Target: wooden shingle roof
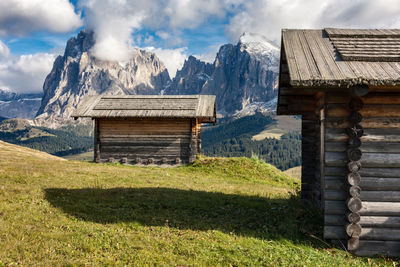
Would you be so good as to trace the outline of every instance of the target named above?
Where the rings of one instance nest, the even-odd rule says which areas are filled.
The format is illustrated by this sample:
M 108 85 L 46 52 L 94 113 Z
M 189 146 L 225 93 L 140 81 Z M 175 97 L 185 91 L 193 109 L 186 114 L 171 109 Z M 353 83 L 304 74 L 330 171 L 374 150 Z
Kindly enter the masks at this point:
M 386 30 L 366 30 L 336 29 L 329 28 L 322 30 L 282 30 L 282 51 L 287 62 L 289 73 L 289 83 L 294 87 L 309 87 L 332 86 L 347 87 L 361 85 L 384 85 L 393 86 L 400 85 L 400 29 Z
M 215 96 L 211 95 L 149 95 L 126 95 L 122 96 L 100 95 L 98 96 L 86 96 L 75 111 L 71 116 L 75 118 L 81 117 L 102 118 L 127 118 L 131 117 L 154 118 L 195 118 L 202 119 L 203 122 L 216 122 L 216 113 Z

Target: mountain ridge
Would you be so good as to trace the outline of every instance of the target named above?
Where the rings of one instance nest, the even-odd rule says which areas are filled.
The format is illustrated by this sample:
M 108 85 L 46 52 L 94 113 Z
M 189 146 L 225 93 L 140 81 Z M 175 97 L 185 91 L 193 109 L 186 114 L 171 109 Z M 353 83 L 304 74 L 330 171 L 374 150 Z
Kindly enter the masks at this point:
M 134 50 L 131 59 L 123 65 L 117 62 L 113 62 L 100 60 L 91 55 L 90 51 L 94 44 L 94 39 L 93 32 L 82 30 L 77 36 L 69 39 L 63 56 L 58 56 L 54 63 L 52 70 L 46 78 L 43 86 L 44 96 L 34 122 L 37 125 L 55 126 L 63 124 L 70 119 L 70 115 L 76 108 L 82 98 L 86 95 L 92 95 L 105 94 L 114 95 L 137 94 L 160 94 L 162 88 L 165 87 L 170 80 L 168 72 L 163 63 L 152 53 L 138 49 Z
M 154 53 L 139 49 L 132 50 L 132 58 L 128 62 L 122 63 L 99 60 L 90 54 L 95 41 L 92 31 L 82 30 L 77 36 L 69 39 L 63 55 L 58 56 L 54 62 L 52 70 L 45 79 L 43 87 L 43 96 L 35 118 L 32 122 L 33 125 L 44 126 L 55 128 L 72 122 L 70 115 L 85 95 L 109 94 L 114 95 L 145 94 L 211 94 L 217 96 L 217 112 L 223 116 L 231 116 L 245 114 L 253 114 L 261 111 L 274 112 L 273 104 L 277 94 L 277 84 L 279 61 L 279 48 L 263 36 L 247 33 L 243 34 L 236 45 L 232 44 L 226 44 L 221 46 L 213 63 L 207 63 L 190 55 L 172 80 L 165 66 L 162 62 Z
M 274 99 L 277 95 L 277 83 L 279 64 L 279 48 L 264 37 L 249 33 L 245 33 L 239 38 L 239 42 L 235 45 L 231 44 L 226 44 L 220 47 L 215 60 L 212 64 L 201 61 L 191 55 L 184 63 L 182 69 L 178 71 L 176 77 L 172 79 L 171 85 L 166 90 L 165 94 L 212 94 L 217 96 L 217 112 L 225 116 L 237 114 L 251 104 L 253 103 L 252 114 L 257 110 L 265 110 L 266 103 Z

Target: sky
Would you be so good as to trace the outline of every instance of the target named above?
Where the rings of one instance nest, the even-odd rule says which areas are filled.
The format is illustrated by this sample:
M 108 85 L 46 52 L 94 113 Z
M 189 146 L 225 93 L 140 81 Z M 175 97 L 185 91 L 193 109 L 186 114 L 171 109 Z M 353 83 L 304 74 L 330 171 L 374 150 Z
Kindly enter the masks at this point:
M 51 70 L 55 58 L 63 53 L 67 40 L 75 36 L 84 28 L 94 30 L 96 42 L 91 51 L 92 55 L 99 59 L 126 62 L 130 57 L 135 46 L 154 52 L 163 61 L 172 78 L 190 54 L 212 63 L 220 46 L 226 43 L 237 43 L 242 32 L 249 32 L 263 35 L 279 45 L 281 28 L 319 28 L 330 27 L 353 28 L 400 28 L 400 0 L 216 0 L 0 0 L 0 88 L 22 93 L 41 92 L 45 77 Z

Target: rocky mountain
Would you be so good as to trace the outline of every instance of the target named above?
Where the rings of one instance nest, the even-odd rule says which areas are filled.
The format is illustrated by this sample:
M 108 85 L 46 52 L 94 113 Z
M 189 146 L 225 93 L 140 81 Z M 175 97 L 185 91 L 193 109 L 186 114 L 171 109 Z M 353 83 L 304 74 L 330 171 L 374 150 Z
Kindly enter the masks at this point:
M 176 75 L 173 79 L 171 83 L 166 90 L 165 94 L 173 94 L 177 95 L 182 94 L 201 94 L 204 84 L 209 80 L 213 73 L 215 69 L 213 64 L 207 63 L 202 61 L 198 59 L 193 56 L 189 56 L 187 60 L 184 63 L 182 69 L 177 71 Z
M 245 109 L 254 110 L 261 108 L 270 107 L 277 94 L 277 82 L 279 67 L 279 48 L 264 37 L 254 34 L 246 33 L 241 36 L 237 45 L 227 44 L 222 46 L 219 51 L 213 64 L 206 63 L 199 60 L 192 56 L 188 58 L 185 62 L 182 70 L 178 71 L 176 76 L 166 90 L 164 94 L 213 94 L 217 96 L 217 105 L 218 113 L 225 115 L 231 115 L 237 113 Z
M 30 119 L 34 118 L 41 104 L 42 94 L 20 94 L 6 90 L 0 89 L 0 117 L 9 118 L 19 118 Z
M 94 43 L 93 32 L 82 30 L 77 37 L 69 39 L 63 56 L 59 56 L 54 63 L 53 68 L 45 80 L 43 87 L 44 94 L 34 124 L 55 127 L 65 123 L 84 95 L 110 94 L 114 95 L 135 94 L 212 94 L 217 96 L 217 105 L 218 113 L 223 115 L 244 114 L 252 113 L 267 108 L 273 110 L 274 100 L 277 94 L 277 82 L 279 62 L 279 48 L 262 36 L 246 33 L 241 36 L 239 41 L 236 45 L 228 44 L 221 46 L 213 64 L 204 62 L 191 56 L 186 60 L 181 70 L 178 70 L 176 76 L 171 80 L 167 70 L 164 65 L 153 53 L 138 49 L 133 51 L 131 60 L 123 64 L 116 62 L 98 60 L 90 54 Z
M 160 94 L 162 89 L 169 84 L 170 78 L 167 70 L 162 62 L 152 53 L 137 49 L 132 52 L 132 58 L 127 62 L 123 64 L 116 62 L 103 61 L 95 58 L 91 55 L 90 50 L 94 44 L 93 32 L 82 30 L 76 38 L 71 38 L 68 42 L 63 56 L 59 56 L 55 61 L 52 70 L 46 78 L 43 87 L 44 95 L 34 123 L 37 125 L 44 125 L 54 127 L 65 122 L 81 100 L 83 96 L 87 95 L 108 94 L 113 95 L 136 94 Z

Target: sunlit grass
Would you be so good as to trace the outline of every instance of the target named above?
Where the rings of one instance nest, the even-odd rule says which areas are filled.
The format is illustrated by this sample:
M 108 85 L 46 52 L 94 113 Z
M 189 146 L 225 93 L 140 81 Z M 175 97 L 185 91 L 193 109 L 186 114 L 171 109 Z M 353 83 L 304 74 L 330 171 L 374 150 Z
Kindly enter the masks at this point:
M 99 164 L 61 160 L 46 154 L 0 142 L 0 265 L 102 265 L 120 265 L 255 266 L 351 266 L 386 265 L 393 266 L 393 261 L 382 258 L 371 259 L 354 257 L 344 251 L 331 247 L 321 239 L 321 216 L 317 210 L 301 205 L 297 197 L 299 181 L 284 174 L 275 168 L 256 159 L 236 158 L 215 158 L 200 157 L 193 165 L 174 168 L 136 167 L 113 164 Z

